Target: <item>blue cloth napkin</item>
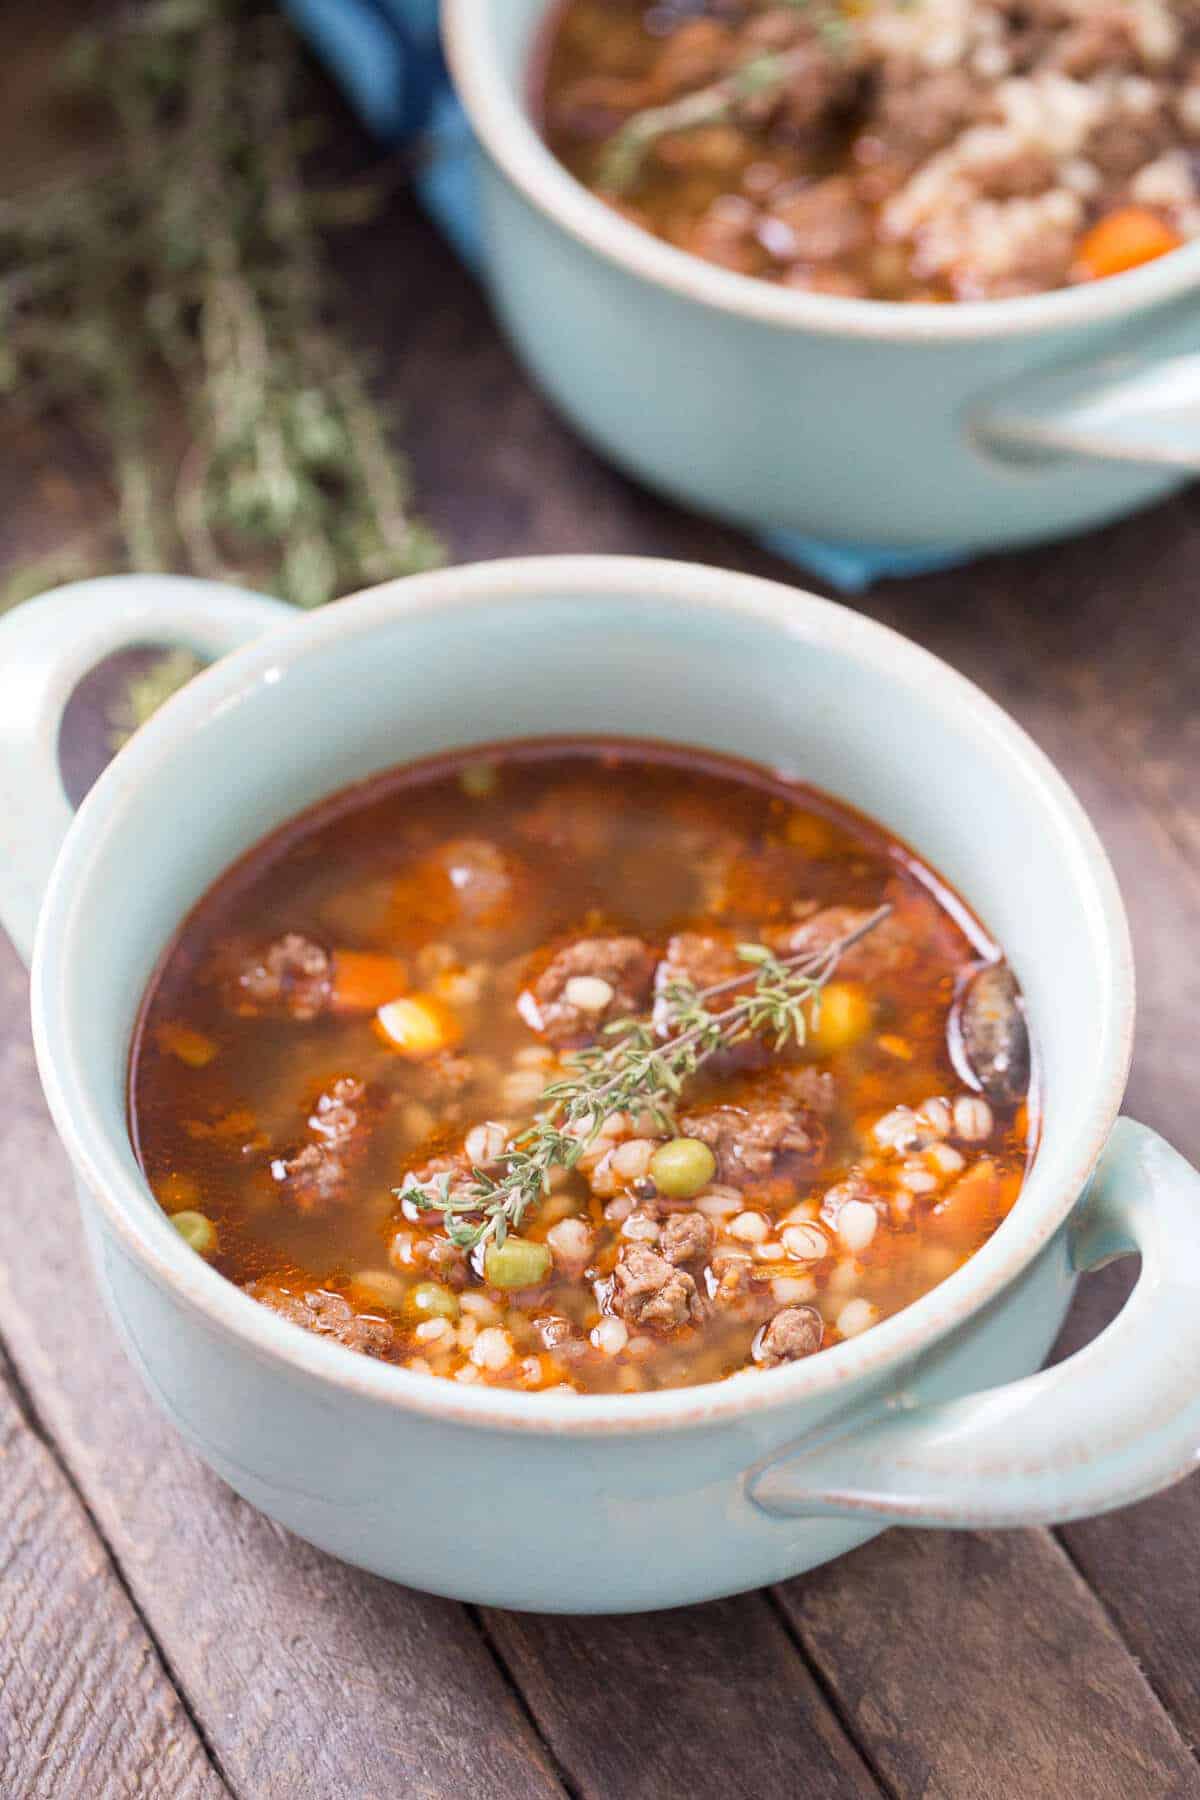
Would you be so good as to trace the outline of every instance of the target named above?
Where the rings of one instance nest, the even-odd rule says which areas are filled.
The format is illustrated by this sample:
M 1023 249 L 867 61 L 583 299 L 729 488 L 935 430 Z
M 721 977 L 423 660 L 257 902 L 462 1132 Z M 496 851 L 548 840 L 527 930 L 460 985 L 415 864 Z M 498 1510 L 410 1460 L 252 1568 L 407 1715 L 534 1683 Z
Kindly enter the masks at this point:
M 423 148 L 416 184 L 420 200 L 465 264 L 482 277 L 487 278 L 477 196 L 477 146 L 465 116 L 452 91 L 440 51 L 437 20 L 438 0 L 283 0 L 287 11 L 331 68 L 370 130 L 388 141 L 420 140 Z M 785 530 L 762 532 L 759 540 L 775 555 L 808 567 L 841 593 L 861 593 L 880 577 L 919 574 L 955 566 L 970 558 L 971 550 L 913 551 L 830 543 Z

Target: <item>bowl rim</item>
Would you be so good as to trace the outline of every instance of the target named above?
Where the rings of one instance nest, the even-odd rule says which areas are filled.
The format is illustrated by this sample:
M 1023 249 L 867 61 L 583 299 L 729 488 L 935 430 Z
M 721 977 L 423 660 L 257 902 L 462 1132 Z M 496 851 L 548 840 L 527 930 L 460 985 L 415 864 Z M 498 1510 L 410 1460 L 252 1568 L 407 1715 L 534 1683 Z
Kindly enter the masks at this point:
M 1134 984 L 1129 928 L 1117 882 L 1095 830 L 1063 776 L 1016 722 L 962 674 L 900 634 L 841 605 L 763 578 L 685 562 L 635 557 L 570 555 L 497 560 L 396 579 L 311 614 L 297 616 L 211 666 L 165 705 L 104 772 L 80 807 L 53 869 L 38 923 L 31 972 L 31 1012 L 38 1065 L 49 1107 L 75 1170 L 124 1249 L 153 1280 L 245 1352 L 345 1394 L 446 1421 L 512 1431 L 592 1437 L 689 1428 L 777 1413 L 884 1375 L 963 1324 L 1019 1275 L 1062 1224 L 1085 1187 L 1118 1112 L 1132 1051 Z M 884 674 L 995 746 L 1062 840 L 1081 900 L 1080 931 L 1091 931 L 1111 977 L 1105 985 L 1097 1093 L 1070 1126 L 1070 1154 L 1054 1182 L 1036 1160 L 1018 1205 L 981 1249 L 935 1289 L 862 1335 L 768 1374 L 636 1395 L 531 1394 L 462 1384 L 378 1362 L 307 1332 L 257 1303 L 185 1246 L 134 1167 L 126 1133 L 113 1134 L 93 1090 L 68 1001 L 70 959 L 96 950 L 86 919 L 107 833 L 136 802 L 139 786 L 186 750 L 198 729 L 220 729 L 223 719 L 280 679 L 284 667 L 321 655 L 323 647 L 429 614 L 491 607 L 496 601 L 592 603 L 598 595 L 754 620 Z
M 540 212 L 596 255 L 639 278 L 713 310 L 785 330 L 930 345 L 1033 334 L 1120 319 L 1200 287 L 1200 238 L 1134 270 L 1089 284 L 1036 295 L 946 305 L 911 304 L 808 293 L 721 268 L 663 242 L 599 200 L 554 158 L 490 52 L 490 27 L 483 10 L 497 0 L 441 0 L 441 33 L 455 88 L 478 138 L 516 189 Z

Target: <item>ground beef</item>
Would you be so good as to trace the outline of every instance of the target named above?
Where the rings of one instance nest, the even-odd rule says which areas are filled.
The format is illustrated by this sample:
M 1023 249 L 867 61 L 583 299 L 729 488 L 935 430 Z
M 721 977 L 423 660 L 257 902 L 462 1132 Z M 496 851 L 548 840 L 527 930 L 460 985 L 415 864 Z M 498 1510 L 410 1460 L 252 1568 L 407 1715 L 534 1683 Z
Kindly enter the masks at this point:
M 842 954 L 836 966 L 836 977 L 869 982 L 885 977 L 912 959 L 909 925 L 897 905 L 893 912 L 872 929 L 867 936 Z M 874 909 L 834 905 L 823 908 L 795 924 L 766 930 L 763 936 L 780 957 L 789 957 L 821 952 L 865 922 Z
M 706 260 L 740 273 L 754 273 L 761 255 L 756 239 L 759 221 L 757 209 L 735 196 L 721 196 L 696 221 L 680 240 L 680 247 Z
M 703 1309 L 694 1279 L 645 1244 L 634 1242 L 625 1246 L 614 1271 L 613 1307 L 629 1325 L 667 1333 L 702 1317 Z
M 468 923 L 486 926 L 496 924 L 512 906 L 523 872 L 510 853 L 486 838 L 459 838 L 442 845 L 426 860 L 443 873 L 454 895 L 454 917 Z
M 620 832 L 622 802 L 602 780 L 576 777 L 569 782 L 544 788 L 536 801 L 515 820 L 514 827 L 517 833 L 539 853 L 591 859 L 602 855 L 614 842 Z
M 750 971 L 737 955 L 733 938 L 694 932 L 682 932 L 671 937 L 654 976 L 654 1022 L 660 1033 L 666 1033 L 670 1018 L 668 991 L 674 983 L 690 983 L 698 993 Z
M 712 1250 L 715 1234 L 711 1221 L 699 1212 L 680 1212 L 668 1217 L 662 1227 L 658 1243 L 659 1254 L 668 1262 L 675 1265 L 706 1259 Z
M 335 1151 L 325 1145 L 307 1144 L 292 1157 L 274 1160 L 271 1167 L 276 1180 L 286 1185 L 289 1198 L 300 1211 L 306 1213 L 319 1211 L 346 1198 L 347 1170 L 345 1160 Z
M 873 229 L 870 215 L 859 199 L 853 178 L 844 175 L 829 177 L 775 201 L 763 230 L 764 241 L 783 261 L 822 262 L 848 256 L 867 247 Z M 775 234 L 776 244 L 771 243 L 771 234 Z
M 964 127 L 986 117 L 992 108 L 988 90 L 975 82 L 963 68 L 927 70 L 905 59 L 889 59 L 880 70 L 877 108 L 871 123 L 871 132 L 879 162 L 908 169 L 950 142 Z
M 1074 79 L 1085 80 L 1104 71 L 1133 71 L 1141 64 L 1135 21 L 1126 0 L 1096 0 L 1093 14 L 1055 33 L 1049 49 L 1049 59 L 1055 67 Z
M 479 1076 L 477 1059 L 462 1050 L 444 1050 L 414 1066 L 407 1076 L 406 1097 L 417 1098 L 437 1109 L 446 1123 L 458 1117 L 462 1109 L 458 1104 L 477 1083 Z
M 293 1155 L 272 1160 L 271 1172 L 298 1210 L 305 1213 L 316 1212 L 348 1198 L 349 1172 L 364 1150 L 368 1126 L 365 1084 L 353 1077 L 341 1077 L 319 1096 L 308 1123 L 312 1139 Z
M 854 93 L 855 72 L 846 59 L 836 52 L 827 35 L 815 30 L 793 6 L 772 9 L 749 22 L 743 35 L 757 48 L 787 49 L 794 65 L 781 98 L 756 103 L 753 98 L 743 105 L 744 115 L 752 119 L 765 113 L 774 127 L 790 133 L 810 134 L 828 120 Z
M 423 1252 L 423 1260 L 431 1276 L 440 1283 L 457 1290 L 467 1286 L 470 1272 L 465 1251 L 443 1235 L 439 1234 L 429 1240 Z M 441 1216 L 430 1213 L 430 1219 Z
M 249 1295 L 281 1316 L 315 1334 L 333 1338 L 350 1349 L 378 1357 L 387 1357 L 394 1347 L 395 1339 L 392 1327 L 384 1320 L 357 1312 L 343 1296 L 320 1288 L 308 1287 L 299 1281 L 295 1284 L 273 1277 L 265 1277 L 248 1284 L 245 1290 Z
M 773 1299 L 767 1279 L 762 1275 L 751 1254 L 739 1246 L 718 1243 L 710 1257 L 707 1281 L 709 1296 L 715 1307 L 745 1322 L 760 1322 L 769 1316 L 777 1304 Z
M 579 1045 L 597 1036 L 608 1022 L 643 1011 L 648 1001 L 655 968 L 655 955 L 640 938 L 629 936 L 583 938 L 557 952 L 532 986 L 524 991 L 517 1004 L 525 1020 L 558 1046 Z M 580 978 L 605 983 L 610 995 L 599 1006 L 577 1004 L 570 994 L 570 984 Z
M 652 1018 L 659 1037 L 670 1036 L 672 1011 L 668 996 L 672 983 L 689 982 L 700 993 L 741 976 L 747 983 L 744 993 L 749 991 L 750 966 L 737 955 L 735 933 L 710 933 L 683 932 L 671 937 L 655 975 L 655 995 Z M 748 1038 L 729 1048 L 722 1049 L 708 1060 L 709 1072 L 718 1075 L 763 1067 L 774 1059 L 769 1045 L 761 1039 Z M 737 991 L 713 998 L 714 1011 L 732 1003 L 739 997 Z
M 1056 177 L 1056 165 L 1046 149 L 1031 145 L 1025 145 L 996 156 L 993 160 L 979 163 L 972 169 L 980 194 L 993 199 L 1003 199 L 1038 194 L 1054 184 Z
M 405 1173 L 400 1185 L 402 1190 L 412 1187 L 418 1188 L 436 1204 L 428 1209 L 430 1219 L 438 1216 L 437 1209 L 443 1198 L 442 1192 L 443 1178 L 447 1176 L 446 1193 L 451 1196 L 464 1192 L 475 1183 L 471 1167 L 464 1151 L 456 1153 L 434 1156 L 420 1166 Z
M 964 273 L 960 286 L 962 299 L 996 299 L 1031 295 L 1065 285 L 1075 260 L 1077 243 L 1074 225 L 1033 221 L 1024 233 L 1015 233 L 1002 270 L 983 274 Z
M 1146 112 L 1123 112 L 1101 121 L 1085 141 L 1084 158 L 1110 179 L 1130 177 L 1147 164 L 1153 162 L 1171 142 L 1174 135 L 1167 106 L 1164 99 Z
M 328 952 L 320 945 L 296 933 L 290 933 L 241 962 L 227 988 L 230 1006 L 241 1015 L 277 1014 L 301 1021 L 313 1020 L 329 1006 L 332 983 L 332 963 Z
M 780 1085 L 800 1106 L 822 1118 L 830 1117 L 837 1108 L 837 1082 L 832 1074 L 808 1064 L 783 1070 L 779 1076 Z
M 747 1105 L 719 1104 L 686 1113 L 679 1118 L 680 1134 L 709 1143 L 717 1159 L 719 1180 L 739 1188 L 769 1175 L 780 1158 L 790 1155 L 807 1156 L 822 1148 L 825 1135 L 811 1113 L 782 1088 L 774 1097 L 759 1099 L 749 1098 Z
M 779 1311 L 765 1328 L 754 1349 L 755 1360 L 766 1367 L 806 1357 L 819 1350 L 823 1341 L 824 1327 L 820 1313 L 811 1306 L 789 1306 Z

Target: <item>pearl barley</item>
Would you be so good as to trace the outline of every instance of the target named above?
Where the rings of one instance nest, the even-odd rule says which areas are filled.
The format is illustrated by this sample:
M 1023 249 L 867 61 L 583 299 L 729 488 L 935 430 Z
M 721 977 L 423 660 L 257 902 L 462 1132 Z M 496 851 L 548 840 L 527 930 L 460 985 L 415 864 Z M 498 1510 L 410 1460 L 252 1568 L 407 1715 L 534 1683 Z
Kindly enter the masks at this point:
M 993 1128 L 993 1115 L 988 1102 L 981 1097 L 964 1095 L 955 1100 L 953 1112 L 955 1133 L 962 1139 L 969 1142 L 982 1141 L 991 1135 Z
M 738 1215 L 728 1226 L 729 1234 L 742 1242 L 754 1244 L 766 1241 L 769 1231 L 767 1220 L 761 1213 L 746 1211 Z
M 567 1004 L 585 1013 L 601 1013 L 614 998 L 614 990 L 610 983 L 598 976 L 576 975 L 567 980 L 563 992 L 563 997 Z
M 860 1200 L 849 1200 L 838 1211 L 836 1228 L 842 1244 L 853 1253 L 865 1250 L 875 1236 L 878 1220 L 876 1208 L 871 1203 Z
M 807 1222 L 787 1226 L 781 1234 L 782 1246 L 789 1255 L 801 1261 L 819 1261 L 828 1254 L 829 1244 L 824 1232 L 815 1224 Z
M 875 1323 L 879 1316 L 878 1310 L 869 1300 L 859 1297 L 848 1301 L 841 1309 L 836 1319 L 837 1328 L 844 1338 L 849 1338 L 857 1335 Z
M 614 1317 L 604 1317 L 589 1334 L 592 1345 L 606 1355 L 615 1355 L 626 1346 L 628 1339 L 628 1330 L 622 1320 Z

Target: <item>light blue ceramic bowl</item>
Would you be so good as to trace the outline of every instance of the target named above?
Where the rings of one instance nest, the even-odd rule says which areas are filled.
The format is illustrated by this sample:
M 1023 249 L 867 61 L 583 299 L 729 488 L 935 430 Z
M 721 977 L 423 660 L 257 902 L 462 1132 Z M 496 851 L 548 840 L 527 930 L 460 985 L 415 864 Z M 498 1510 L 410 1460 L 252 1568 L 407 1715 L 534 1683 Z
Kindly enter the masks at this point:
M 489 277 L 498 307 L 518 350 L 546 391 L 588 438 L 628 469 L 664 492 L 742 525 L 880 545 L 929 549 L 1010 545 L 1067 533 L 1132 510 L 1169 491 L 1200 465 L 1200 242 L 1125 276 L 1045 296 L 958 306 L 907 306 L 795 292 L 715 267 L 654 239 L 596 199 L 554 162 L 531 124 L 526 103 L 530 55 L 549 0 L 443 0 L 443 30 L 455 84 L 484 150 L 483 198 Z
M 157 1401 L 218 1474 L 284 1525 L 341 1556 L 406 1583 L 476 1601 L 541 1609 L 608 1610 L 676 1604 L 791 1576 L 895 1524 L 1026 1524 L 1064 1519 L 1126 1503 L 1183 1475 L 1200 1448 L 1200 1182 L 1172 1151 L 1139 1126 L 1116 1120 L 1129 1053 L 1134 993 L 1126 921 L 1110 868 L 1084 814 L 1053 768 L 1012 722 L 964 679 L 899 637 L 837 606 L 742 575 L 637 559 L 569 558 L 494 563 L 409 579 L 303 618 L 269 600 L 174 578 L 134 577 L 84 583 L 23 607 L 0 623 L 0 917 L 32 963 L 33 1022 L 42 1081 L 73 1166 L 97 1276 L 129 1350 Z M 832 790 L 907 837 L 960 888 L 1007 947 L 1027 995 L 1045 1086 L 1044 1141 L 1014 1213 L 971 1262 L 907 1311 L 807 1362 L 706 1387 L 633 1396 L 532 1395 L 461 1386 L 373 1362 L 307 1334 L 253 1302 L 191 1253 L 155 1203 L 129 1148 L 122 1091 L 131 1030 L 145 981 L 180 918 L 227 864 L 278 823 L 332 790 L 402 760 L 473 741 L 549 732 L 649 733 L 754 758 Z M 79 675 L 120 644 L 166 639 L 229 655 L 173 699 L 118 757 L 72 820 L 56 771 L 58 718 Z M 1078 1269 L 1135 1249 L 1143 1256 L 1140 1282 L 1118 1322 L 1070 1362 L 1035 1375 L 1061 1323 Z

